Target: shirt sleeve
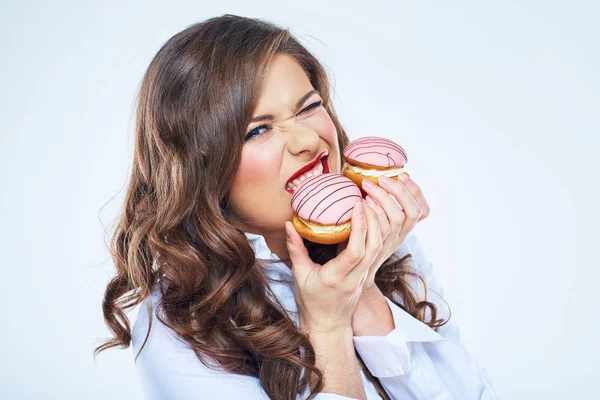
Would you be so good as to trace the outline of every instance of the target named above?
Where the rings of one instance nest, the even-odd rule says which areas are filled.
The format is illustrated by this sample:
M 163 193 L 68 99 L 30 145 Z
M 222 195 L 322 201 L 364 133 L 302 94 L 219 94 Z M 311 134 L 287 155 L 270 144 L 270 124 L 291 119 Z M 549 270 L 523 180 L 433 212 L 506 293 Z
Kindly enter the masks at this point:
M 493 383 L 486 368 L 481 367 L 462 342 L 458 326 L 452 318 L 436 332 L 425 324 L 421 324 L 392 301 L 387 299 L 394 321 L 395 328 L 387 336 L 368 336 L 354 337 L 355 348 L 374 377 L 378 377 L 382 385 L 393 399 L 416 398 L 428 398 L 435 393 L 442 398 L 479 399 L 499 399 L 493 388 Z M 413 266 L 423 277 L 427 286 L 427 300 L 435 304 L 438 310 L 437 317 L 446 320 L 449 314 L 449 308 L 443 300 L 444 290 L 435 278 L 432 264 L 426 256 L 415 234 L 411 233 L 399 251 L 400 255 L 411 252 Z M 416 277 L 413 282 L 421 299 L 424 293 L 423 285 Z M 410 330 L 402 329 L 410 326 Z
M 173 332 L 154 317 L 152 321 L 152 329 L 145 345 L 136 361 L 137 374 L 146 399 L 153 400 L 173 399 L 171 400 L 228 399 L 269 400 L 269 398 L 257 378 L 248 376 L 230 373 L 222 370 L 214 370 L 204 365 L 197 357 L 189 345 L 176 337 Z M 132 337 L 134 354 L 136 356 L 147 333 L 148 321 L 145 307 L 141 307 L 134 328 Z M 352 398 L 332 393 L 319 393 L 314 399 L 321 400 L 353 400 Z M 307 391 L 297 399 L 303 399 L 307 397 L 309 392 Z

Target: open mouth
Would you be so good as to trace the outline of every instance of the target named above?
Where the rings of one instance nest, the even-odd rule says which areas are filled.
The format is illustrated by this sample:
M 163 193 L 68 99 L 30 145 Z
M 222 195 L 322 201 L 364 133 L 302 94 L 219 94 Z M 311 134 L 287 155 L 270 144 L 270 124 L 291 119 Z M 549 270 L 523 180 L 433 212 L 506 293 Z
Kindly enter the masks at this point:
M 302 181 L 310 177 L 324 173 L 329 173 L 330 169 L 328 163 L 328 151 L 323 151 L 316 160 L 307 165 L 295 173 L 288 181 L 285 188 L 288 193 L 293 194 Z

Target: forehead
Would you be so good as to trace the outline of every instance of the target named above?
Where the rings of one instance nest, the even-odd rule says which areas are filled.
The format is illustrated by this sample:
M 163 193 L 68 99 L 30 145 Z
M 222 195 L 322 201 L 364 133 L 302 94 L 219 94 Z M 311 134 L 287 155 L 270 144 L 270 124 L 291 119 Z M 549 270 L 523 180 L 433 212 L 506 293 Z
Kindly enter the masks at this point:
M 266 113 L 277 110 L 290 110 L 294 108 L 298 100 L 305 94 L 313 88 L 307 75 L 304 70 L 295 58 L 286 54 L 276 54 L 269 65 L 263 84 L 262 90 L 255 114 L 259 114 Z

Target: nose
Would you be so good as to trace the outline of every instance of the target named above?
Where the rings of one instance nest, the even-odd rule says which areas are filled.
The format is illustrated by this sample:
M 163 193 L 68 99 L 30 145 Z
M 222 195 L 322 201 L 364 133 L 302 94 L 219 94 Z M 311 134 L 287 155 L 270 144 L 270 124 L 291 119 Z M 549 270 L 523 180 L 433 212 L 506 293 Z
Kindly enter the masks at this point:
M 319 150 L 319 146 L 320 138 L 317 132 L 306 125 L 302 124 L 295 124 L 294 126 L 289 128 L 289 137 L 287 146 L 290 153 L 294 155 L 300 155 L 304 154 L 311 157 L 315 155 Z

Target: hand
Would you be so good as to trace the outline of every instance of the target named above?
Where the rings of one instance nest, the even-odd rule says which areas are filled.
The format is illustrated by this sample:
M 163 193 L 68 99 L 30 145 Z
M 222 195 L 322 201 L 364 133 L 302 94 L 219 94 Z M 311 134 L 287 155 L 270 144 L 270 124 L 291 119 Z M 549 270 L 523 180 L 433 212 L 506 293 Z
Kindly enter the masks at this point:
M 379 178 L 379 185 L 375 185 L 367 179 L 363 180 L 362 188 L 367 194 L 366 201 L 369 205 L 367 209 L 367 218 L 373 217 L 377 219 L 381 231 L 382 243 L 382 249 L 375 258 L 369 269 L 369 273 L 363 287 L 363 291 L 371 288 L 374 284 L 375 275 L 381 264 L 399 248 L 405 240 L 411 230 L 415 227 L 417 223 L 429 215 L 430 209 L 418 185 L 407 175 L 407 174 L 401 173 L 398 181 L 383 176 Z M 343 243 L 338 246 L 338 252 L 342 251 L 347 243 Z
M 382 244 L 381 232 L 373 215 L 367 222 L 365 202 L 361 201 L 354 208 L 351 219 L 352 229 L 346 248 L 334 258 L 322 266 L 312 261 L 302 239 L 296 231 L 290 221 L 286 221 L 287 247 L 292 264 L 295 288 L 295 296 L 301 319 L 302 331 L 312 333 L 328 333 L 342 330 L 351 331 L 351 321 L 357 302 L 360 297 L 371 266 L 380 252 Z

